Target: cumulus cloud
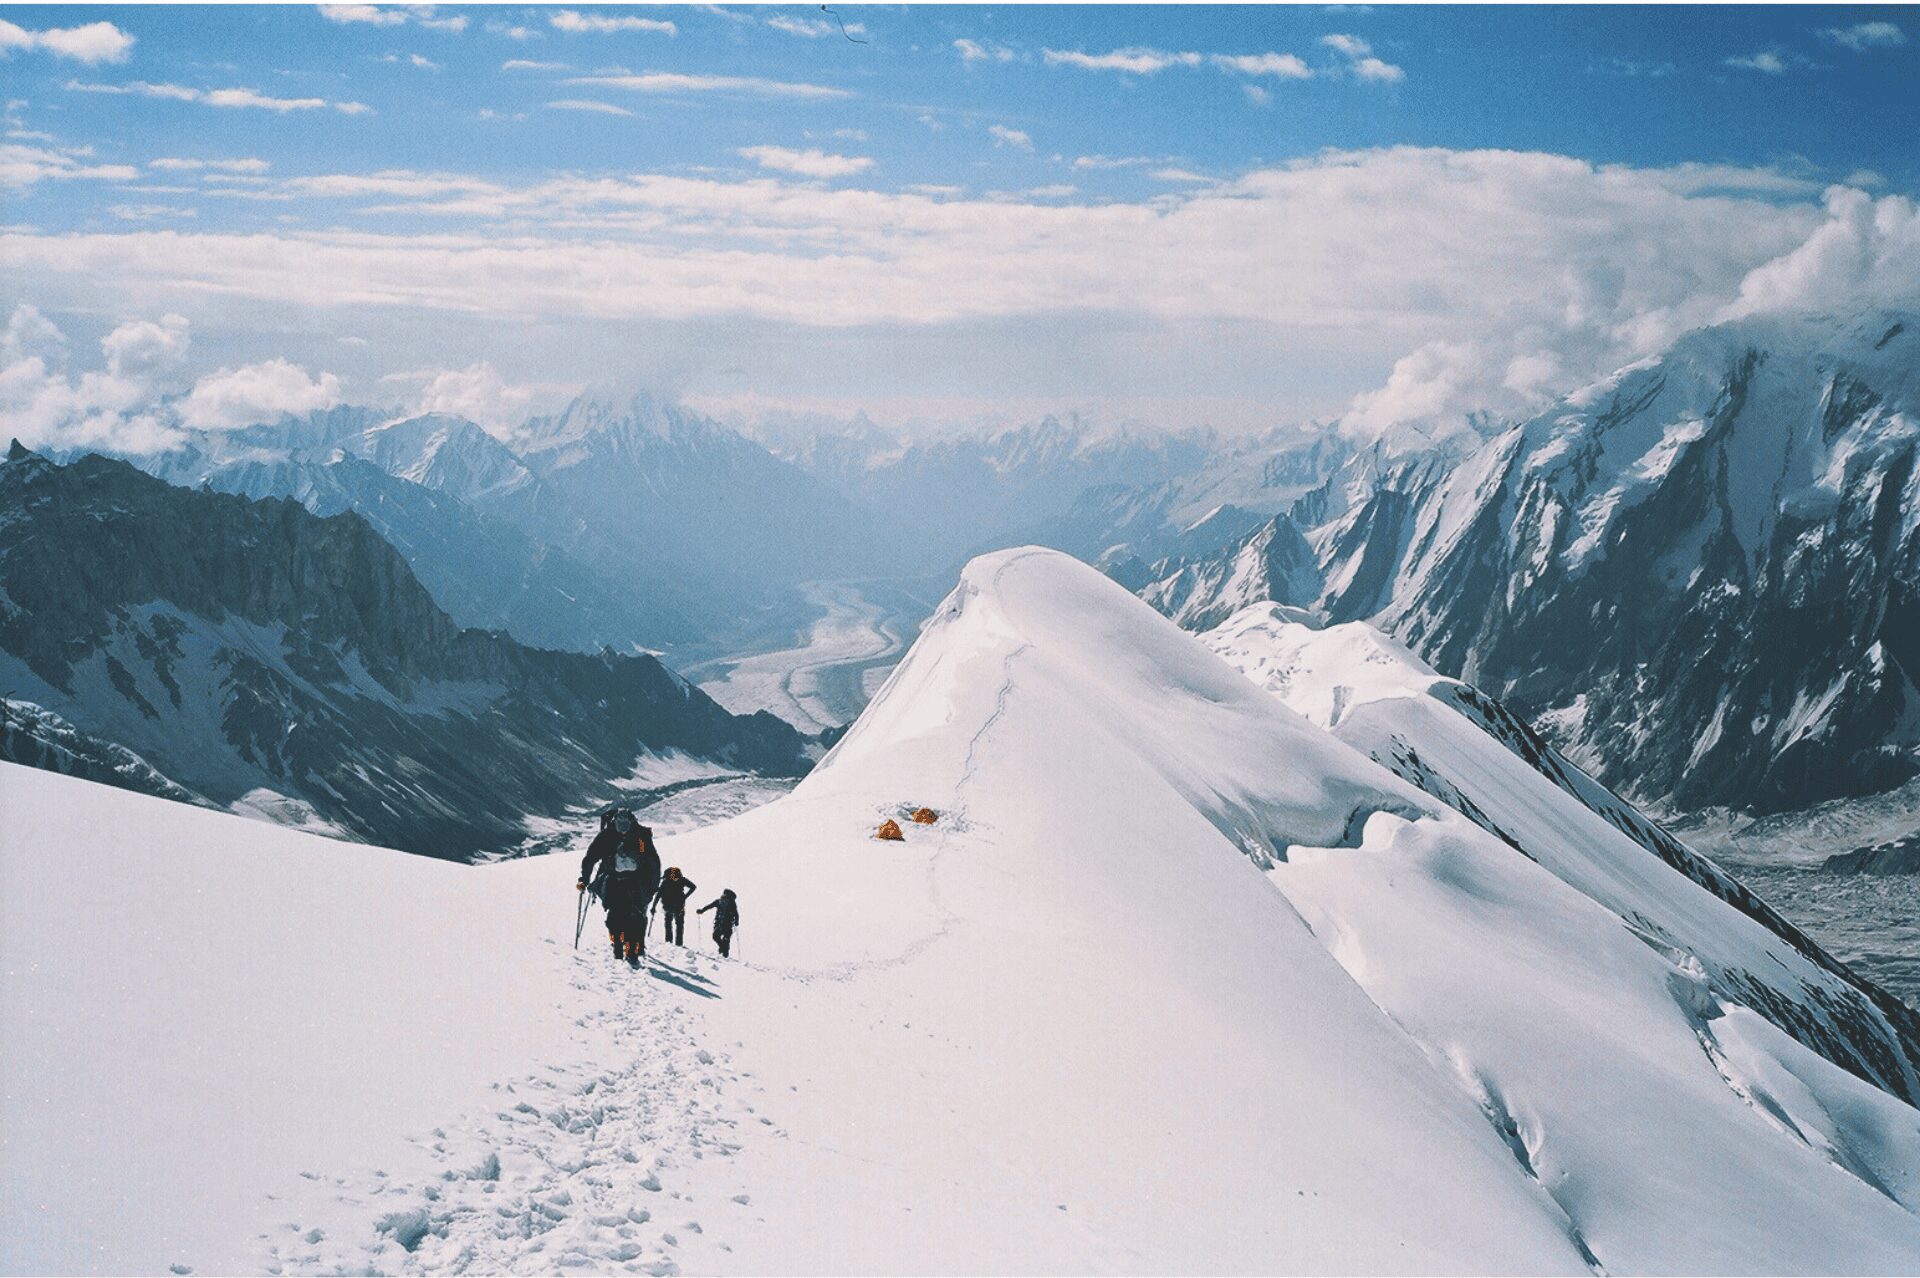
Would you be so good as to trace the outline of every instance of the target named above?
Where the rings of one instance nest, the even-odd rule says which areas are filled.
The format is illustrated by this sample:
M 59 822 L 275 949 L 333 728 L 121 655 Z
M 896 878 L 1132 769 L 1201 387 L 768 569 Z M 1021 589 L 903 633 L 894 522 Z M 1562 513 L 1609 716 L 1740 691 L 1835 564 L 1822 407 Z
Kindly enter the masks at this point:
M 65 334 L 32 304 L 19 303 L 15 307 L 0 338 L 0 365 L 10 365 L 25 359 L 37 356 L 55 364 L 64 356 L 66 345 Z
M 990 61 L 1004 63 L 1013 61 L 1015 57 L 1014 51 L 1007 47 L 986 42 L 981 42 L 966 38 L 959 38 L 952 41 L 952 46 L 959 54 L 964 63 Z
M 411 21 L 426 29 L 453 33 L 463 32 L 470 23 L 465 15 L 439 16 L 433 4 L 410 5 L 403 8 L 386 8 L 369 4 L 323 4 L 318 7 L 322 16 L 333 22 L 345 24 L 364 24 L 379 27 L 401 26 Z
M 988 125 L 988 132 L 998 146 L 1005 146 L 1020 150 L 1030 151 L 1034 149 L 1032 139 L 1026 132 L 997 124 Z
M 1826 218 L 1802 244 L 1751 271 L 1741 282 L 1738 297 L 1723 313 L 1727 319 L 1763 312 L 1858 308 L 1864 305 L 1906 307 L 1920 305 L 1920 209 L 1911 199 L 1893 194 L 1876 199 L 1861 190 L 1835 186 L 1824 195 Z
M 39 50 L 90 65 L 125 62 L 135 41 L 133 36 L 110 23 L 102 21 L 74 27 L 31 30 L 0 19 L 0 57 L 14 50 Z
M 1138 75 L 1150 75 L 1173 66 L 1199 66 L 1204 60 L 1201 54 L 1193 52 L 1172 52 L 1143 47 L 1128 47 L 1101 54 L 1090 54 L 1083 51 L 1043 49 L 1043 57 L 1046 64 L 1071 66 L 1089 70 L 1109 70 Z
M 377 26 L 396 26 L 406 23 L 407 17 L 405 12 L 393 9 L 385 9 L 369 4 L 325 4 L 319 6 L 319 11 L 326 19 L 338 23 L 359 23 Z
M 1873 21 L 1840 28 L 1826 28 L 1819 33 L 1827 40 L 1856 51 L 1863 51 L 1874 48 L 1898 47 L 1908 42 L 1904 31 L 1894 23 L 1886 21 Z
M 1213 54 L 1209 60 L 1215 67 L 1249 76 L 1269 76 L 1285 79 L 1307 79 L 1313 76 L 1313 71 L 1302 59 L 1290 53 L 1267 52 L 1258 54 L 1238 55 Z
M 223 369 L 199 380 L 178 407 L 179 418 L 188 426 L 209 430 L 232 429 L 332 407 L 340 401 L 340 382 L 334 374 L 325 372 L 316 377 L 282 357 L 229 369 Z
M 813 178 L 828 178 L 846 176 L 871 170 L 876 163 L 872 158 L 835 155 L 816 149 L 797 149 L 768 145 L 739 148 L 738 154 L 763 168 Z
M 1323 36 L 1320 43 L 1347 57 L 1347 69 L 1358 78 L 1381 83 L 1399 82 L 1405 78 L 1403 69 L 1374 56 L 1372 47 L 1366 40 L 1350 34 L 1336 33 Z
M 175 447 L 181 433 L 152 409 L 156 400 L 171 388 L 189 344 L 187 320 L 171 313 L 159 321 L 133 320 L 115 327 L 101 342 L 104 367 L 71 377 L 56 368 L 65 345 L 65 336 L 32 305 L 16 305 L 0 348 L 0 433 L 21 439 L 28 447 L 97 448 L 115 452 L 148 453 Z
M 677 26 L 673 21 L 629 16 L 614 16 L 596 13 L 584 13 L 562 8 L 549 16 L 550 25 L 561 32 L 608 34 L 622 32 L 654 32 L 672 36 L 677 34 Z
M 1749 70 L 1771 75 L 1783 75 L 1788 69 L 1787 62 L 1780 53 L 1772 51 L 1764 51 L 1748 55 L 1730 56 L 1724 60 L 1724 65 L 1735 68 Z
M 512 442 L 538 398 L 569 394 L 579 388 L 538 384 L 512 384 L 490 363 L 482 361 L 461 369 L 432 368 L 387 375 L 382 381 L 417 386 L 409 401 L 412 412 L 445 414 L 467 418 L 504 442 Z

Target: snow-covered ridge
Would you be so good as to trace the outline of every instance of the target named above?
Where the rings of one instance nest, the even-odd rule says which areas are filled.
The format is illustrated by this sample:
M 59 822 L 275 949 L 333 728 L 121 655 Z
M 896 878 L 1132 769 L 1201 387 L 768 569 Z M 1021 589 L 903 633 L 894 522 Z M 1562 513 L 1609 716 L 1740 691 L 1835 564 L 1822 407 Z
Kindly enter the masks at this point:
M 80 1268 L 229 1267 L 723 1271 L 1908 1272 L 1920 1265 L 1920 1115 L 1755 1016 L 1695 953 L 1744 917 L 1633 846 L 1618 866 L 1600 845 L 1576 851 L 1667 913 L 1628 919 L 1548 862 L 1561 832 L 1543 817 L 1508 843 L 1286 706 L 1116 584 L 1066 556 L 1027 548 L 977 559 L 881 693 L 828 759 L 784 800 L 664 843 L 662 851 L 708 891 L 731 886 L 744 904 L 742 962 L 686 961 L 632 975 L 596 955 L 569 966 L 571 863 L 419 868 L 401 898 L 432 910 L 428 929 L 342 908 L 378 855 L 283 857 L 266 883 L 231 874 L 218 834 L 241 823 L 175 806 L 186 826 L 113 849 L 115 881 L 168 902 L 169 931 L 140 937 L 141 973 L 192 960 L 212 974 L 198 989 L 220 1015 L 261 999 L 260 1021 L 224 1023 L 222 1094 L 172 1085 L 144 1160 L 122 1166 L 89 1137 L 92 1195 L 73 1193 L 61 1128 L 38 1106 L 83 1018 L 108 1017 L 89 1070 L 189 1079 L 204 1049 L 171 1028 L 141 1034 L 139 985 L 114 966 L 97 928 L 126 924 L 116 898 L 78 927 L 53 926 L 63 850 L 92 827 L 70 780 L 0 769 L 41 819 L 4 849 L 0 953 L 23 995 L 0 1002 L 6 1131 L 6 1252 Z M 245 962 L 260 933 L 231 922 L 303 890 L 317 903 L 308 944 L 353 946 L 386 929 L 378 956 L 402 971 L 409 947 L 482 943 L 479 966 L 516 967 L 516 999 L 574 976 L 494 1057 L 503 1090 L 466 1107 L 477 1079 L 456 1039 L 457 1086 L 442 1100 L 388 1084 L 374 1063 L 420 1053 L 389 986 L 322 989 L 322 1020 L 358 1031 L 288 1043 L 286 1001 L 317 969 Z M 330 1066 L 329 1107 L 390 1087 L 381 1121 L 425 1133 L 409 1157 L 365 1129 L 366 1162 L 308 1130 L 247 1162 L 259 1192 L 283 1195 L 255 1216 L 144 1189 L 159 1165 L 178 1186 L 224 1155 L 214 1135 L 284 1099 L 304 1068 Z M 111 1262 L 46 1249 L 48 1210 L 85 1224 Z M 125 1088 L 88 1093 L 103 1132 L 139 1131 L 140 1099 Z M 923 803 L 941 815 L 897 844 L 872 838 L 877 822 Z M 182 1208 L 161 1249 L 137 1247 L 161 1197 Z M 222 884 L 219 894 L 164 890 L 168 875 Z M 457 1003 L 479 982 L 447 977 Z
M 1256 684 L 1546 868 L 1647 935 L 1698 962 L 1724 996 L 1750 1005 L 1817 1052 L 1910 1102 L 1920 1097 L 1920 1016 L 1891 995 L 1852 973 L 1735 880 L 1574 766 L 1503 706 L 1471 686 L 1439 675 L 1402 646 L 1363 622 L 1321 627 L 1306 613 L 1269 604 L 1248 608 L 1202 639 Z

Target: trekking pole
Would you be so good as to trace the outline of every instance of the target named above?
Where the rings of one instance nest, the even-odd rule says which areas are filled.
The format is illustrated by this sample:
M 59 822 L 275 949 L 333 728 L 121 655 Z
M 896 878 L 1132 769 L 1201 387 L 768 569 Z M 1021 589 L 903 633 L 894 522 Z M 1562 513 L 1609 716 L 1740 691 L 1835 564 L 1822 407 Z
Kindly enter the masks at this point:
M 574 946 L 574 950 L 577 952 L 584 927 L 584 922 L 588 912 L 588 906 L 587 893 L 583 889 L 577 893 L 579 898 Z

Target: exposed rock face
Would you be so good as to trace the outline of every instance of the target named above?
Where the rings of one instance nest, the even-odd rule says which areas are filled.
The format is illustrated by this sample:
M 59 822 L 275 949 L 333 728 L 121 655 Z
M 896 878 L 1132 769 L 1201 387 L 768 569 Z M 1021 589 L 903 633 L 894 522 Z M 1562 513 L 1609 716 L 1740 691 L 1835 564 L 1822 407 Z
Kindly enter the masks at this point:
M 16 763 L 179 802 L 211 806 L 208 801 L 167 778 L 130 750 L 84 733 L 54 713 L 29 702 L 9 701 L 0 705 L 0 760 Z
M 87 733 L 135 750 L 168 778 L 217 803 L 232 804 L 260 790 L 302 801 L 326 820 L 361 838 L 455 859 L 516 843 L 526 816 L 596 799 L 647 750 L 676 749 L 738 767 L 793 775 L 807 767 L 799 735 L 769 714 L 735 718 L 649 657 L 571 654 L 527 648 L 501 634 L 459 629 L 435 604 L 394 549 L 356 515 L 317 517 L 293 500 L 258 501 L 173 487 L 115 461 L 89 456 L 65 467 L 28 454 L 0 467 L 0 675 L 23 698 L 45 706 Z
M 1310 606 L 1321 593 L 1322 579 L 1314 551 L 1295 524 L 1286 515 L 1276 515 L 1221 549 L 1193 557 L 1173 556 L 1150 566 L 1147 583 L 1135 589 L 1142 598 L 1183 627 L 1199 630 L 1216 626 L 1249 604 L 1264 601 Z
M 1920 327 L 1914 317 L 1891 313 L 1863 320 L 1756 318 L 1696 332 L 1456 459 L 1438 452 L 1392 459 L 1379 450 L 1351 454 L 1338 473 L 1291 508 L 1316 550 L 1323 587 L 1314 599 L 1276 589 L 1274 601 L 1313 606 L 1334 621 L 1370 619 L 1440 669 L 1487 689 L 1595 776 L 1634 799 L 1685 810 L 1721 806 L 1767 813 L 1891 789 L 1920 770 Z M 1190 602 L 1194 594 L 1116 554 L 1103 561 L 1116 578 L 1141 593 L 1178 594 L 1182 624 L 1206 625 L 1219 614 Z M 1233 578 L 1231 549 L 1180 567 L 1185 582 L 1218 584 Z
M 1907 837 L 1828 857 L 1822 866 L 1825 870 L 1833 873 L 1855 875 L 1883 875 L 1920 874 L 1920 831 Z
M 1920 742 L 1920 541 L 1915 459 L 1920 427 L 1920 327 L 1891 316 L 1860 325 L 1823 321 L 1750 321 L 1691 334 L 1663 356 L 1631 367 L 1494 441 L 1422 500 L 1379 623 L 1435 664 L 1483 686 L 1541 727 L 1576 760 L 1632 794 L 1690 808 L 1721 804 L 1768 812 L 1888 788 L 1915 773 Z

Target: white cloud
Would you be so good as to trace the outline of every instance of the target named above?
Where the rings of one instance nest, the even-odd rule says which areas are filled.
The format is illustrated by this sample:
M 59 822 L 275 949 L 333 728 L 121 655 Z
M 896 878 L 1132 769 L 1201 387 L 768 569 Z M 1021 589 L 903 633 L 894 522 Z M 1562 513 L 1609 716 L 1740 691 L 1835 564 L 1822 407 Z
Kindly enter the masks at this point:
M 469 24 L 469 19 L 463 15 L 457 15 L 445 18 L 424 14 L 417 19 L 420 26 L 427 29 L 452 33 L 462 33 Z
M 840 99 L 854 96 L 850 91 L 826 86 L 749 77 L 649 71 L 636 74 L 610 74 L 570 78 L 566 83 L 610 87 L 647 93 L 709 92 L 740 93 L 755 96 L 813 99 Z
M 147 162 L 147 168 L 165 171 L 207 171 L 240 174 L 259 174 L 267 172 L 270 166 L 267 161 L 257 158 L 207 159 L 175 157 L 160 157 Z
M 230 369 L 223 369 L 199 380 L 177 408 L 183 423 L 201 429 L 233 429 L 332 407 L 340 401 L 340 382 L 333 373 L 323 372 L 317 378 L 282 357 Z
M 559 62 L 541 61 L 521 59 L 511 59 L 502 63 L 501 70 L 562 71 L 571 70 L 569 64 Z
M 785 33 L 807 38 L 820 38 L 842 34 L 842 26 L 820 19 L 800 18 L 784 14 L 777 14 L 765 20 L 768 27 Z M 844 24 L 844 34 L 849 37 L 859 37 L 867 34 L 867 27 L 861 22 L 849 22 Z
M 1313 71 L 1303 60 L 1291 53 L 1266 52 L 1258 54 L 1240 55 L 1213 54 L 1209 59 L 1212 64 L 1222 69 L 1249 76 L 1271 76 L 1284 79 L 1307 79 L 1313 76 Z
M 1072 168 L 1083 170 L 1104 170 L 1143 166 L 1154 162 L 1151 157 L 1141 156 L 1113 157 L 1095 154 L 1078 156 L 1072 162 Z
M 188 321 L 170 313 L 157 322 L 137 320 L 118 325 L 101 342 L 105 368 L 70 377 L 50 367 L 49 357 L 57 358 L 65 337 L 32 306 L 16 306 L 0 349 L 0 435 L 14 435 L 29 447 L 95 447 L 117 452 L 150 453 L 177 446 L 181 434 L 154 415 L 149 406 L 170 387 L 188 347 Z
M 1907 38 L 1903 30 L 1894 23 L 1886 21 L 1872 21 L 1843 28 L 1826 28 L 1819 33 L 1826 39 L 1856 51 L 1864 51 L 1871 48 L 1897 47 L 1906 43 Z
M 1243 92 L 1249 102 L 1257 106 L 1268 106 L 1272 100 L 1272 95 L 1270 91 L 1260 85 L 1248 83 L 1242 86 Z
M 1034 149 L 1032 139 L 1026 132 L 997 124 L 988 125 L 988 133 L 994 138 L 996 146 L 1005 146 L 1020 150 L 1030 151 Z
M 1373 55 L 1372 47 L 1365 39 L 1349 34 L 1336 33 L 1323 36 L 1320 43 L 1347 57 L 1349 70 L 1359 79 L 1383 83 L 1392 83 L 1404 80 L 1405 74 L 1402 68 L 1384 61 Z
M 656 32 L 672 36 L 677 34 L 677 26 L 672 21 L 628 16 L 611 16 L 595 13 L 584 14 L 574 10 L 562 9 L 550 14 L 549 23 L 556 29 L 569 33 Z
M 1827 309 L 1857 309 L 1864 305 L 1903 307 L 1920 306 L 1920 207 L 1904 196 L 1892 195 L 1876 199 L 1857 189 L 1835 186 L 1825 196 L 1826 219 L 1802 244 L 1751 271 L 1741 282 L 1737 299 L 1724 311 L 1728 319 L 1763 312 Z
M 817 149 L 793 149 L 777 146 L 763 145 L 737 149 L 737 154 L 763 168 L 813 178 L 827 178 L 847 176 L 867 171 L 874 167 L 875 161 L 869 157 L 853 157 L 830 154 Z
M 521 385 L 509 383 L 491 363 L 479 362 L 461 369 L 432 368 L 386 375 L 383 382 L 418 385 L 409 403 L 414 413 L 436 413 L 462 417 L 476 423 L 498 439 L 511 443 L 527 418 L 536 398 L 577 389 L 543 384 Z
M 1213 184 L 1217 179 L 1182 168 L 1171 167 L 1155 170 L 1149 176 L 1158 181 L 1183 184 Z
M 441 64 L 434 62 L 418 53 L 412 53 L 408 55 L 409 62 L 416 68 L 435 71 L 442 69 Z
M 0 19 L 0 57 L 12 50 L 41 50 L 90 65 L 125 62 L 135 41 L 133 36 L 110 23 L 102 21 L 69 28 L 31 30 Z
M 319 97 L 281 98 L 263 94 L 251 88 L 238 87 L 208 90 L 172 84 L 131 81 L 119 84 L 92 83 L 69 80 L 63 87 L 68 91 L 110 95 L 129 95 L 198 103 L 223 108 L 258 108 L 281 113 L 329 108 L 348 115 L 372 114 L 372 108 L 358 101 L 333 101 Z
M 325 4 L 318 6 L 322 17 L 337 23 L 358 23 L 379 26 L 396 26 L 407 22 L 407 14 L 401 10 L 385 9 L 369 4 Z
M 1735 68 L 1755 71 L 1770 75 L 1782 75 L 1789 69 L 1781 54 L 1771 51 L 1763 51 L 1751 55 L 1733 56 L 1724 59 L 1724 65 Z
M 1138 75 L 1150 75 L 1172 66 L 1199 66 L 1203 61 L 1202 55 L 1192 52 L 1171 52 L 1142 47 L 1129 47 L 1102 54 L 1089 54 L 1082 51 L 1043 50 L 1043 58 L 1048 65 L 1066 65 L 1091 70 L 1109 70 Z
M 1072 184 L 1057 183 L 1029 188 L 1021 193 L 1031 198 L 1046 199 L 1059 199 L 1069 197 L 1078 192 L 1078 187 Z
M 63 356 L 66 345 L 65 335 L 33 305 L 19 302 L 12 312 L 4 331 L 0 333 L 0 366 L 9 365 L 28 358 L 37 356 L 57 361 Z
M 541 38 L 541 32 L 523 25 L 511 24 L 490 20 L 485 27 L 488 32 L 521 42 Z
M 113 164 L 102 165 L 85 163 L 70 150 L 50 148 L 19 143 L 2 143 L 0 147 L 0 188 L 25 188 L 44 180 L 81 179 L 116 181 L 131 181 L 140 177 L 139 170 L 127 165 Z
M 117 219 L 133 222 L 147 222 L 197 217 L 197 210 L 187 207 L 157 204 L 116 204 L 109 207 L 108 212 Z
M 959 38 L 952 41 L 952 46 L 961 56 L 963 63 L 990 61 L 1005 63 L 1013 61 L 1015 57 L 1013 50 L 1004 46 L 980 42 L 966 38 Z
M 632 117 L 634 112 L 614 104 L 590 100 L 574 99 L 548 101 L 545 105 L 550 109 L 602 114 L 625 117 Z
M 1792 174 L 1704 165 L 1642 170 L 1538 153 L 1397 148 L 1316 155 L 1214 184 L 1177 168 L 1156 171 L 1176 187 L 1133 202 L 1057 203 L 1058 194 L 974 197 L 950 189 L 890 192 L 752 179 L 646 174 L 506 186 L 481 177 L 403 172 L 306 176 L 301 189 L 446 216 L 511 217 L 513 234 L 325 232 L 0 232 L 13 286 L 51 307 L 76 296 L 94 308 L 183 291 L 236 308 L 263 303 L 306 327 L 344 329 L 373 312 L 477 322 L 491 318 L 518 334 L 531 323 L 661 322 L 716 319 L 771 331 L 847 329 L 1025 333 L 1036 315 L 1071 327 L 1079 317 L 1125 317 L 1127 329 L 1152 336 L 1125 367 L 1212 358 L 1233 342 L 1295 378 L 1332 359 L 1343 367 L 1334 400 L 1378 379 L 1351 407 L 1354 429 L 1440 429 L 1470 408 L 1518 412 L 1725 314 L 1804 306 L 1920 305 L 1920 234 L 1911 200 L 1834 191 L 1821 206 Z
M 109 376 L 124 379 L 151 378 L 177 367 L 181 364 L 191 343 L 189 322 L 184 316 L 168 313 L 158 322 L 143 320 L 128 321 L 112 330 L 101 342 Z

